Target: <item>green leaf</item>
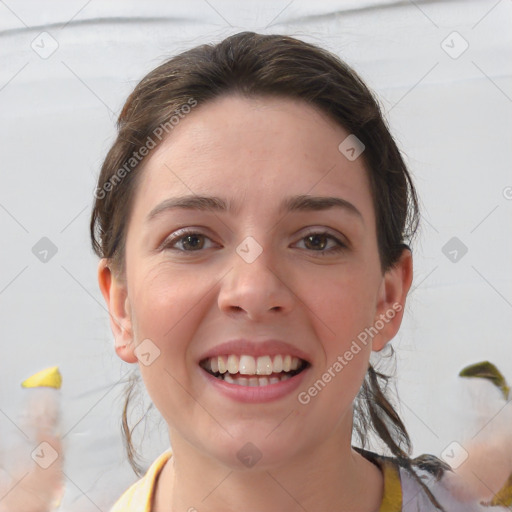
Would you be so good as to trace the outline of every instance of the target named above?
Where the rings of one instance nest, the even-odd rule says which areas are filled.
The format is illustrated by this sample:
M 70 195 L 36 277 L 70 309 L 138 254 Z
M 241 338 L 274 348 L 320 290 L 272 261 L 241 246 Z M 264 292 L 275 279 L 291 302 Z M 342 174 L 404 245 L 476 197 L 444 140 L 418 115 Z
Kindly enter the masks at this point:
M 483 378 L 491 381 L 494 385 L 500 389 L 505 399 L 508 400 L 510 389 L 505 378 L 497 368 L 491 363 L 487 361 L 483 361 L 466 367 L 460 371 L 459 376 L 464 377 L 470 377 Z

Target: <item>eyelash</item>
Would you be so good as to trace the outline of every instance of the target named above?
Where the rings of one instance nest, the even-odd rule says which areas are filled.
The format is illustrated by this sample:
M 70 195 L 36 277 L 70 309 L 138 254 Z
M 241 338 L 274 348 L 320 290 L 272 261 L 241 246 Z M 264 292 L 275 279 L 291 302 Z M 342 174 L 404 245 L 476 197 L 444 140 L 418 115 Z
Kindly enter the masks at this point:
M 312 236 L 324 236 L 336 243 L 336 245 L 327 250 L 307 250 L 316 253 L 321 256 L 326 256 L 338 253 L 347 249 L 347 245 L 328 232 L 324 231 L 313 231 L 301 237 L 300 241 Z M 178 231 L 170 238 L 165 241 L 162 247 L 164 249 L 177 250 L 181 252 L 188 253 L 199 252 L 203 249 L 189 251 L 181 249 L 177 249 L 173 246 L 178 243 L 188 236 L 201 236 L 210 239 L 206 235 L 193 229 L 184 229 Z

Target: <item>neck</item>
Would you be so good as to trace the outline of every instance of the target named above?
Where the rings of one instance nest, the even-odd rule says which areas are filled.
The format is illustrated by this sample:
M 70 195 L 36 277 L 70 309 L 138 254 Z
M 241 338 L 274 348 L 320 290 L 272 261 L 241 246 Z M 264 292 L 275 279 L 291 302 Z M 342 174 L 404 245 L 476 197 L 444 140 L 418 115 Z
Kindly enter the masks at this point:
M 235 470 L 197 452 L 186 442 L 178 442 L 173 438 L 173 455 L 164 468 L 158 482 L 153 512 L 212 512 L 220 510 L 231 512 L 242 510 L 273 512 L 297 512 L 325 510 L 335 511 L 368 512 L 378 512 L 383 494 L 383 477 L 379 469 L 351 448 L 349 436 L 340 436 L 338 432 L 320 446 L 316 446 L 306 453 L 300 453 L 280 466 L 269 469 L 258 470 L 254 468 L 245 471 Z

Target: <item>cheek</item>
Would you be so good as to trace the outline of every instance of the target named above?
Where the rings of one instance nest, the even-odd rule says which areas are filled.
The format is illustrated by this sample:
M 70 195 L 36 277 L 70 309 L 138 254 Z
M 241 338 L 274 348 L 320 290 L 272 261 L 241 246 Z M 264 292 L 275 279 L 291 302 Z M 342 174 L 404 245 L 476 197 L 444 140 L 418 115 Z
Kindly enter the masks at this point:
M 365 330 L 374 324 L 380 273 L 371 271 L 363 265 L 356 265 L 341 269 L 337 276 L 330 275 L 328 279 L 316 278 L 314 287 L 310 288 L 311 294 L 307 306 L 313 313 L 316 334 L 322 342 L 324 360 L 319 361 L 315 372 L 314 389 L 305 390 L 309 397 L 313 397 L 317 393 L 322 396 L 315 406 L 320 408 L 328 404 L 333 422 L 348 407 L 358 393 L 367 370 L 371 351 L 371 342 Z
M 177 412 L 188 409 L 193 405 L 189 391 L 192 387 L 191 377 L 193 373 L 192 360 L 187 357 L 188 349 L 197 329 L 197 315 L 201 308 L 201 304 L 211 286 L 189 273 L 171 271 L 161 266 L 143 275 L 139 270 L 138 281 L 133 280 L 132 307 L 132 316 L 134 320 L 134 334 L 137 344 L 145 343 L 148 348 L 143 351 L 150 354 L 148 362 L 138 355 L 140 361 L 139 369 L 147 391 L 152 401 L 167 422 L 176 421 Z
M 302 297 L 309 297 L 306 303 L 307 307 L 314 313 L 315 322 L 318 327 L 318 335 L 323 341 L 327 353 L 343 352 L 350 342 L 374 322 L 376 313 L 377 301 L 377 295 L 379 280 L 363 267 L 359 268 L 353 266 L 340 269 L 338 274 L 326 274 L 311 280 L 315 285 L 308 286 L 309 293 L 302 292 Z
M 188 356 L 188 349 L 197 329 L 197 316 L 201 309 L 202 302 L 207 299 L 208 292 L 211 288 L 205 280 L 200 280 L 196 274 L 172 271 L 161 266 L 144 275 L 139 271 L 138 281 L 134 279 L 131 300 L 134 325 L 134 337 L 139 347 L 146 346 L 142 352 L 151 354 L 141 357 L 138 353 L 140 372 L 148 391 L 157 408 L 166 416 L 161 407 L 165 404 L 167 409 L 178 407 L 189 399 L 183 389 L 190 389 L 193 360 Z
M 200 279 L 198 273 L 188 272 L 183 272 L 167 269 L 162 265 L 134 279 L 134 286 L 131 301 L 137 328 L 137 340 L 150 337 L 163 351 L 178 347 L 184 337 L 184 333 L 193 334 L 190 330 L 190 319 L 193 315 L 194 311 L 206 297 L 210 288 L 204 279 Z

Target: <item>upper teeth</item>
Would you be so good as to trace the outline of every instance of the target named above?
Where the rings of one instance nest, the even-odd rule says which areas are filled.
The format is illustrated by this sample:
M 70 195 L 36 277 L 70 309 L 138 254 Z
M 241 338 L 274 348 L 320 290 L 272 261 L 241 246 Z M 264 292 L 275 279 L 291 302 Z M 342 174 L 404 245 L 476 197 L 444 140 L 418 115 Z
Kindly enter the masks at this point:
M 277 355 L 273 357 L 268 355 L 255 358 L 249 355 L 237 355 L 231 354 L 227 356 L 218 356 L 210 358 L 204 364 L 205 368 L 210 370 L 214 373 L 218 372 L 222 374 L 228 372 L 232 374 L 238 373 L 244 375 L 270 375 L 273 373 L 287 372 L 296 370 L 300 367 L 301 359 L 288 355 Z

